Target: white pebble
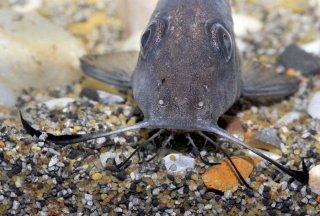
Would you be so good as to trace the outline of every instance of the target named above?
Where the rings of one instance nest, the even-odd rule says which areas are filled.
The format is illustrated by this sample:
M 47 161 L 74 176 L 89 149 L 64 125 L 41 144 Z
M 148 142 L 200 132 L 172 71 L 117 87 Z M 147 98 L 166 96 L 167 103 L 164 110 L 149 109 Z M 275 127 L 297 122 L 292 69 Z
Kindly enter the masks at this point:
M 318 165 L 314 167 L 309 171 L 309 186 L 312 191 L 313 192 L 319 195 L 320 195 L 320 165 Z
M 230 191 L 226 191 L 224 192 L 224 196 L 227 200 L 228 199 L 232 198 L 232 192 Z
M 170 154 L 163 158 L 166 168 L 168 172 L 183 172 L 187 170 L 188 169 L 194 169 L 195 163 L 195 159 L 181 154 Z M 175 160 L 172 160 L 173 159 Z
M 44 104 L 51 110 L 55 109 L 57 107 L 65 107 L 70 103 L 74 102 L 76 100 L 72 98 L 59 98 L 57 99 L 53 99 L 46 102 Z
M 320 92 L 317 92 L 312 98 L 309 104 L 308 109 L 308 113 L 312 118 L 316 119 L 320 119 Z
M 14 201 L 12 207 L 13 210 L 17 210 L 19 208 L 20 204 L 20 203 L 15 200 Z
M 204 209 L 207 210 L 208 210 L 212 209 L 212 205 L 210 204 L 206 204 L 208 205 L 205 205 Z
M 108 93 L 107 92 L 98 90 L 97 92 L 101 101 L 102 101 L 109 104 L 110 103 L 121 103 L 125 101 L 125 99 L 123 97 L 116 95 Z
M 53 156 L 49 162 L 48 167 L 52 167 L 57 164 L 59 160 L 58 157 L 59 156 Z
M 102 165 L 104 166 L 106 165 L 106 161 L 109 159 L 112 159 L 116 157 L 118 155 L 113 151 L 110 151 L 100 154 L 100 160 Z
M 292 112 L 288 113 L 281 118 L 276 122 L 279 124 L 289 124 L 296 120 L 300 119 L 301 115 L 299 112 Z
M 320 40 L 316 40 L 314 41 L 313 41 L 302 46 L 302 49 L 309 53 L 315 54 L 316 55 L 320 55 Z
M 93 196 L 90 194 L 85 194 L 85 196 L 84 197 L 87 202 L 90 201 L 94 200 L 93 199 Z

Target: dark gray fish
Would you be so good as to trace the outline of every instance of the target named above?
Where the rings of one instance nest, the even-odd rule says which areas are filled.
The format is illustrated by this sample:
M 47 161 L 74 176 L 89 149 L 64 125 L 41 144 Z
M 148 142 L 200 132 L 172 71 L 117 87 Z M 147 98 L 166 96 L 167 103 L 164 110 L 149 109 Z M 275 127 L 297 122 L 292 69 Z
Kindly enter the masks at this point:
M 49 134 L 48 139 L 57 144 L 67 144 L 80 142 L 142 128 L 153 129 L 170 129 L 186 131 L 198 131 L 201 136 L 209 139 L 203 132 L 216 134 L 228 139 L 252 151 L 273 164 L 279 169 L 305 184 L 308 180 L 308 172 L 305 166 L 303 171 L 296 171 L 288 169 L 264 155 L 260 151 L 245 144 L 219 127 L 217 121 L 235 102 L 240 96 L 250 98 L 277 96 L 289 96 L 297 91 L 299 84 L 299 80 L 294 78 L 273 73 L 257 62 L 242 64 L 236 45 L 230 6 L 226 0 L 160 0 L 141 39 L 141 52 L 124 52 L 82 57 L 81 62 L 83 71 L 88 75 L 104 82 L 115 86 L 122 90 L 127 90 L 132 88 L 135 100 L 145 116 L 141 123 L 114 131 L 85 135 L 76 135 L 56 136 Z M 22 119 L 24 125 L 27 131 L 35 136 L 42 133 L 35 130 Z M 208 140 L 213 144 L 215 144 L 212 140 Z

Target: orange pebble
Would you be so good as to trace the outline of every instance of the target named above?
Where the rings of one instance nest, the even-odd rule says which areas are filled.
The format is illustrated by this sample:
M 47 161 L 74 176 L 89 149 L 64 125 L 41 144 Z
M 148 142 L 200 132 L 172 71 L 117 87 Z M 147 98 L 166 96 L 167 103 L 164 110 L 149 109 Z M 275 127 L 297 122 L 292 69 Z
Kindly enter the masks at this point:
M 207 170 L 207 172 L 202 175 L 202 178 L 204 183 L 207 188 L 212 189 L 218 190 L 223 192 L 229 190 L 236 190 L 240 183 L 238 176 L 232 166 L 229 160 L 224 160 L 218 165 L 213 166 Z M 231 159 L 244 179 L 247 179 L 253 170 L 254 164 L 251 158 L 245 157 L 232 157 Z
M 244 137 L 248 138 L 251 137 L 252 137 L 253 133 L 250 131 L 248 131 L 244 133 Z

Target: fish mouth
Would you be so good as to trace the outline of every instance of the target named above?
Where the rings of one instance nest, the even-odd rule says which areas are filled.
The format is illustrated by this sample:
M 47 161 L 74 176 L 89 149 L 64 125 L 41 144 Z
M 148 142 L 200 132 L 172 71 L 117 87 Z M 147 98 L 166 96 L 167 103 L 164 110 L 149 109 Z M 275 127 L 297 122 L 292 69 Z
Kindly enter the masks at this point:
M 207 131 L 212 127 L 216 127 L 214 123 L 210 121 L 210 122 L 201 119 L 197 120 L 190 119 L 184 118 L 186 119 L 181 119 L 177 120 L 173 119 L 163 119 L 159 121 L 150 121 L 146 120 L 149 124 L 148 128 L 151 129 L 164 129 L 172 131 L 183 132 Z

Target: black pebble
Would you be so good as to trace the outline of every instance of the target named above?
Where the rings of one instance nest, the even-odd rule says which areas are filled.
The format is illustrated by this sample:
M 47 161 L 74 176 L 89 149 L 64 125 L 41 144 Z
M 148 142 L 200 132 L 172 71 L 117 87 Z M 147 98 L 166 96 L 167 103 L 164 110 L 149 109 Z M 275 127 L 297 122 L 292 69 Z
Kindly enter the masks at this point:
M 101 209 L 102 207 L 102 212 L 105 213 L 110 213 L 110 208 L 106 206 L 102 206 Z
M 137 185 L 134 183 L 133 182 L 130 186 L 129 190 L 132 192 L 135 192 L 136 190 Z
M 120 203 L 123 204 L 128 205 L 129 201 L 125 195 L 121 197 Z
M 0 131 L 1 133 L 5 133 L 6 129 L 6 127 L 2 127 Z
M 315 73 L 320 71 L 320 59 L 317 57 L 311 54 L 306 52 L 294 44 L 292 44 L 285 48 L 285 49 L 280 55 L 278 58 L 277 63 L 287 68 L 292 68 L 300 71 L 305 75 L 307 75 Z
M 95 101 L 99 101 L 100 97 L 99 99 L 99 95 L 97 91 L 93 89 L 89 88 L 84 88 L 80 93 L 80 97 L 86 97 L 90 99 Z
M 76 159 L 78 155 L 79 156 L 81 153 L 79 150 L 73 149 L 69 152 L 68 153 L 68 157 L 71 159 Z
M 152 204 L 155 208 L 156 207 L 159 205 L 159 201 L 155 199 L 152 200 Z
M 10 178 L 13 176 L 18 175 L 22 170 L 22 166 L 17 165 L 15 166 L 10 170 L 9 169 L 7 173 Z
M 119 180 L 122 181 L 126 180 L 127 177 L 125 172 L 123 171 L 118 173 L 117 173 L 115 177 Z

